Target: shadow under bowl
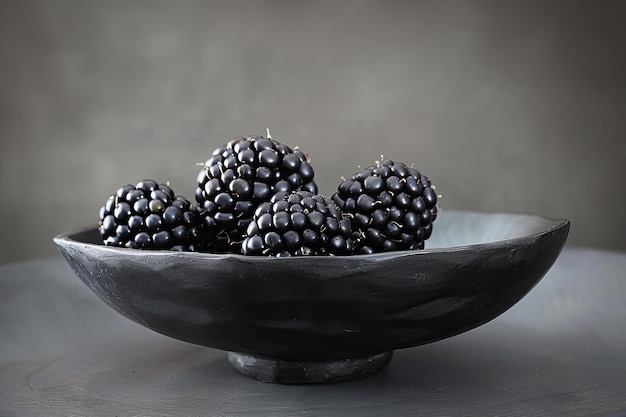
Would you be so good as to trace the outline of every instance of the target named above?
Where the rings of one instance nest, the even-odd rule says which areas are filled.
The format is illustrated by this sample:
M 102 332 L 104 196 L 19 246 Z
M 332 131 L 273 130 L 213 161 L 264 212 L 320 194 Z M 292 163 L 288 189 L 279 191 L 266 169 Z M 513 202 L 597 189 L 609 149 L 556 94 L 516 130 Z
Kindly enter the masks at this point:
M 187 342 L 228 351 L 231 364 L 239 371 L 262 381 L 281 383 L 319 383 L 354 379 L 377 373 L 389 363 L 393 350 L 429 343 L 461 333 L 486 323 L 509 309 L 530 291 L 552 266 L 562 249 L 569 231 L 569 221 L 549 219 L 531 215 L 443 211 L 439 216 L 426 249 L 351 256 L 270 258 L 238 255 L 130 249 L 104 246 L 95 227 L 65 233 L 54 238 L 55 243 L 76 275 L 107 304 L 126 317 L 155 331 Z

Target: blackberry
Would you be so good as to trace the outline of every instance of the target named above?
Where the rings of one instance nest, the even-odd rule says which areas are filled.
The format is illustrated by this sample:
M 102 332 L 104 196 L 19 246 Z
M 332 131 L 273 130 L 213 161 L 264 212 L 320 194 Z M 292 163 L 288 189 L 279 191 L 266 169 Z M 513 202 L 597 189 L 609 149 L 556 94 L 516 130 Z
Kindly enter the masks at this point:
M 289 256 L 322 255 L 352 255 L 351 227 L 349 219 L 345 218 L 341 211 L 333 201 L 320 195 L 305 191 L 298 191 L 293 193 L 281 192 L 275 194 L 269 202 L 261 203 L 255 211 L 253 218 L 247 229 L 247 236 L 243 242 L 242 253 L 246 255 Z
M 168 185 L 158 183 L 152 180 L 143 180 L 135 185 L 127 185 L 119 188 L 116 193 L 110 196 L 100 210 L 99 215 L 99 229 L 104 245 L 143 249 L 165 249 L 183 251 L 206 251 L 210 241 L 200 215 L 186 198 L 176 195 Z
M 215 234 L 215 243 L 211 250 L 219 252 L 239 252 L 241 243 L 257 206 L 263 202 L 267 202 L 276 192 L 289 192 L 303 190 L 316 193 L 318 188 L 314 180 L 314 173 L 307 156 L 303 152 L 273 140 L 268 132 L 267 138 L 257 135 L 236 138 L 215 150 L 212 155 L 204 164 L 197 178 L 196 199 L 206 225 Z
M 365 254 L 397 250 L 423 249 L 425 241 L 431 236 L 434 221 L 438 213 L 437 196 L 430 179 L 417 170 L 402 163 L 384 159 L 369 167 L 356 173 L 349 179 L 342 181 L 331 198 L 345 213 L 351 215 L 355 253 Z

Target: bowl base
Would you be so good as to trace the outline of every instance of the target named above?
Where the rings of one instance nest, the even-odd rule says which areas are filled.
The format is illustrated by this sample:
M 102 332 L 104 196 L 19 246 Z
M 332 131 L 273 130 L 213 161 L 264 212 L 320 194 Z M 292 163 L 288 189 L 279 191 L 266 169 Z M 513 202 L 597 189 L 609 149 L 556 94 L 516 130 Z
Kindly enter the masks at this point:
M 281 384 L 312 384 L 329 383 L 353 380 L 363 378 L 381 372 L 391 361 L 393 350 L 383 353 L 375 354 L 364 357 L 324 361 L 287 361 L 234 352 L 228 352 L 228 358 L 232 366 L 238 371 L 243 374 L 263 382 Z

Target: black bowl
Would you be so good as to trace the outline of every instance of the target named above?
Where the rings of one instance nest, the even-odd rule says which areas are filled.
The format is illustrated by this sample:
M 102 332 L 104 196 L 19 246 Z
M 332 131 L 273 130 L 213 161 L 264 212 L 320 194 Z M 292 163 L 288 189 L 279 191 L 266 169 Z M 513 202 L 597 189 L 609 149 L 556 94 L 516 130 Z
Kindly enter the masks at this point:
M 188 342 L 228 351 L 230 361 L 239 371 L 268 382 L 293 383 L 327 382 L 357 378 L 379 371 L 389 362 L 393 350 L 432 342 L 464 332 L 490 321 L 518 302 L 545 274 L 557 259 L 569 233 L 569 221 L 548 219 L 537 216 L 444 211 L 439 215 L 427 249 L 352 256 L 275 258 L 156 250 L 152 251 L 110 247 L 102 245 L 96 228 L 78 230 L 55 237 L 54 242 L 76 274 L 107 304 L 125 316 L 155 331 Z

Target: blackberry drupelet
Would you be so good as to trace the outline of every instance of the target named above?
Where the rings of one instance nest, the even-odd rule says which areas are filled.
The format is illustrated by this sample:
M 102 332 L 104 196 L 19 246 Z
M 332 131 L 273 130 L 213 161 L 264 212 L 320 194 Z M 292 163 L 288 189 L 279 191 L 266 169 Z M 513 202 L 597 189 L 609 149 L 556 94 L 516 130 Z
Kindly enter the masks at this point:
M 342 181 L 332 199 L 344 213 L 350 215 L 353 232 L 353 240 L 356 254 L 365 254 L 397 250 L 423 249 L 425 241 L 431 236 L 434 221 L 437 216 L 438 209 L 437 202 L 438 198 L 430 179 L 414 168 L 388 159 L 384 159 L 369 167 L 356 173 L 349 179 Z
M 280 192 L 274 195 L 270 201 L 261 203 L 255 211 L 253 218 L 247 229 L 247 236 L 243 242 L 242 251 L 244 255 L 290 256 L 325 255 L 352 255 L 351 227 L 349 219 L 345 218 L 341 211 L 333 201 L 320 195 L 305 191 L 297 191 L 292 193 Z
M 151 180 L 143 180 L 135 185 L 127 185 L 118 189 L 116 193 L 110 196 L 100 210 L 99 231 L 105 245 L 143 249 L 163 249 L 183 251 L 206 251 L 210 242 L 209 235 L 202 223 L 200 214 L 196 211 L 194 206 L 184 197 L 175 195 L 170 186 Z
M 316 193 L 318 188 L 314 180 L 314 171 L 310 164 L 306 154 L 272 139 L 268 132 L 267 138 L 257 135 L 236 138 L 215 150 L 212 155 L 204 164 L 197 178 L 196 200 L 202 213 L 205 224 L 214 235 L 215 242 L 211 250 L 217 252 L 240 252 L 242 242 L 255 210 L 260 203 L 267 202 L 276 192 L 289 192 L 301 190 Z

